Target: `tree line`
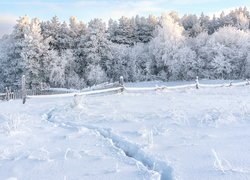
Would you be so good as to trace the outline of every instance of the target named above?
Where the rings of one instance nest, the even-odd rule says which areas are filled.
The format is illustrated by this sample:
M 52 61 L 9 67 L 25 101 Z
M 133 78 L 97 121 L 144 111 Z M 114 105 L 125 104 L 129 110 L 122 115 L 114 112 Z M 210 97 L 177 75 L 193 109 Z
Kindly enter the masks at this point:
M 94 19 L 86 24 L 75 17 L 69 18 L 69 23 L 60 21 L 57 15 L 48 21 L 41 21 L 37 18 L 31 19 L 27 16 L 20 17 L 15 25 L 11 34 L 3 36 L 0 40 L 0 91 L 5 87 L 20 88 L 21 76 L 26 75 L 28 88 L 37 88 L 43 82 L 55 87 L 81 88 L 107 81 L 117 81 L 122 74 L 125 81 L 172 80 L 186 80 L 193 79 L 197 76 L 210 79 L 235 79 L 248 78 L 250 74 L 250 18 L 249 11 L 245 7 L 236 9 L 227 14 L 222 12 L 220 16 L 211 18 L 202 13 L 199 17 L 195 15 L 185 15 L 181 17 L 175 12 L 166 13 L 158 17 L 152 16 L 144 17 L 136 16 L 131 18 L 123 17 L 117 20 L 110 19 L 107 26 L 101 19 Z

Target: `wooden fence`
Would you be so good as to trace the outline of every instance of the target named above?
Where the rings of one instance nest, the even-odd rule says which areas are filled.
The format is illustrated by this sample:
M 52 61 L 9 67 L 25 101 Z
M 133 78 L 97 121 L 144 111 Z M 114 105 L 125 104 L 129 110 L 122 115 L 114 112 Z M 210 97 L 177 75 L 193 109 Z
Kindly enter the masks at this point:
M 124 86 L 123 77 L 120 77 L 120 78 L 119 82 L 109 83 L 107 82 L 80 90 L 60 89 L 52 88 L 32 90 L 30 89 L 25 89 L 25 77 L 22 78 L 22 83 L 23 85 L 22 90 L 16 90 L 12 91 L 11 89 L 7 88 L 5 93 L 0 93 L 0 100 L 22 99 L 24 104 L 26 100 L 26 96 L 28 98 L 39 98 L 68 97 L 72 97 L 78 95 L 84 95 L 109 94 L 123 92 L 131 93 L 136 92 L 160 91 L 165 90 L 177 90 L 194 88 L 198 89 L 203 88 L 230 87 L 235 86 L 243 86 L 250 85 L 250 83 L 248 80 L 241 82 L 234 83 L 230 82 L 231 83 L 217 84 L 200 84 L 199 81 L 198 77 L 196 78 L 195 83 L 186 85 L 172 86 L 167 86 L 145 87 L 126 87 Z
M 72 91 L 66 91 L 68 90 L 60 91 L 52 90 L 48 89 L 42 90 L 35 90 L 29 89 L 27 90 L 26 91 L 26 95 L 29 96 L 47 95 L 61 94 L 72 93 Z M 7 100 L 22 99 L 22 90 L 16 90 L 12 91 L 7 91 L 4 93 L 0 93 L 0 100 Z
M 197 76 L 195 82 L 196 83 L 184 85 L 170 86 L 165 86 L 147 87 L 124 87 L 124 91 L 129 93 L 130 92 L 142 92 L 155 91 L 170 90 L 174 90 L 191 89 L 198 89 L 213 88 L 226 87 L 230 87 L 245 86 L 250 85 L 250 83 L 248 79 L 246 81 L 231 83 L 233 82 L 228 83 L 218 84 L 203 84 L 199 83 L 199 80 Z
M 55 97 L 67 97 L 77 95 L 75 94 L 81 95 L 85 95 L 104 94 L 121 92 L 123 89 L 123 77 L 121 77 L 119 82 L 109 83 L 107 82 L 82 89 L 83 90 L 73 90 L 62 88 L 64 89 L 53 88 L 49 88 L 41 89 L 43 88 L 37 89 L 26 89 L 25 86 L 25 76 L 23 76 L 22 79 L 22 89 L 20 90 L 16 90 L 12 91 L 10 88 L 6 88 L 6 92 L 4 93 L 0 93 L 0 100 L 6 100 L 6 101 L 14 99 L 23 99 L 23 103 L 27 102 L 26 101 L 26 98 L 34 98 Z

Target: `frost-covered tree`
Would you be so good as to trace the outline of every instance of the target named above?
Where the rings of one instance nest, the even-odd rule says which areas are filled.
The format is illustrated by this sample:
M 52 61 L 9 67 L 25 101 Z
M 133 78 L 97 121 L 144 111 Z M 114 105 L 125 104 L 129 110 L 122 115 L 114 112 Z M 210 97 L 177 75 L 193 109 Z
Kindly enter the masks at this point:
M 135 66 L 134 61 L 130 59 L 131 53 L 130 55 L 131 49 L 128 45 L 119 44 L 121 45 L 114 44 L 113 43 L 111 47 L 112 53 L 112 59 L 109 61 L 107 61 L 107 76 L 113 81 L 117 81 L 121 75 L 122 76 L 123 76 L 125 81 L 133 81 L 134 79 L 134 70 Z
M 15 61 L 18 59 L 12 59 L 13 55 L 14 55 L 13 52 L 14 44 L 12 36 L 6 35 L 0 39 L 0 83 L 0 91 L 4 91 L 5 86 L 6 87 L 9 87 L 16 88 L 19 84 L 19 82 L 18 75 L 22 73 L 23 71 L 23 66 L 20 66 L 22 62 Z M 13 86 L 14 84 L 16 86 L 14 87 Z
M 246 46 L 249 33 L 239 30 L 234 27 L 223 27 L 225 28 L 220 28 L 218 32 L 214 33 L 211 37 L 209 41 L 209 43 L 211 42 L 212 44 L 210 48 L 211 49 L 213 50 L 211 55 L 210 58 L 214 58 L 213 59 L 212 63 L 217 61 L 218 67 L 214 66 L 217 69 L 222 69 L 222 78 L 230 78 L 234 79 L 238 78 L 243 77 L 244 66 L 245 66 L 248 53 L 249 50 L 247 46 Z M 223 63 L 223 65 L 220 64 Z M 219 77 L 214 77 L 217 78 Z
M 87 28 L 85 36 L 81 36 L 80 42 L 78 46 L 78 62 L 79 66 L 78 73 L 86 80 L 87 84 L 91 85 L 92 84 L 94 83 L 93 78 L 89 79 L 89 75 L 88 75 L 91 71 L 92 68 L 99 68 L 99 70 L 103 71 L 103 74 L 105 74 L 106 66 L 106 61 L 107 61 L 112 58 L 111 57 L 110 43 L 107 38 L 106 28 L 105 23 L 104 23 L 99 19 L 95 19 L 91 21 L 90 21 Z M 105 78 L 102 80 L 106 80 Z
M 49 62 L 47 62 L 49 53 L 48 54 L 49 48 L 49 41 L 46 39 L 44 39 L 41 33 L 40 21 L 39 20 L 35 18 L 36 19 L 32 19 L 31 23 L 30 23 L 27 31 L 24 36 L 22 52 L 21 51 L 21 56 L 23 59 L 25 63 L 25 73 L 27 76 L 27 82 L 30 88 L 37 87 L 42 82 L 46 82 L 47 80 L 46 76 L 48 71 L 46 71 L 48 67 Z
M 195 15 L 186 15 L 182 17 L 181 22 L 182 25 L 186 32 L 189 36 L 194 37 L 198 35 L 198 34 L 202 32 L 202 28 L 197 16 Z
M 50 51 L 50 57 L 52 60 L 50 65 L 49 66 L 50 71 L 49 73 L 49 77 L 50 85 L 56 87 L 60 87 L 75 88 L 79 89 L 84 87 L 86 85 L 85 84 L 84 80 L 79 77 L 75 70 L 76 68 L 75 58 L 73 54 L 72 50 L 68 49 L 69 50 L 62 51 L 60 56 L 57 51 Z
M 184 41 L 185 37 L 184 39 L 183 33 L 184 29 L 176 22 L 174 20 L 169 14 L 165 14 L 167 15 L 162 16 L 160 22 L 161 26 L 158 26 L 156 30 L 156 35 L 154 39 L 150 42 L 150 50 L 152 54 L 153 60 L 152 62 L 155 63 L 154 67 L 153 72 L 162 79 L 167 80 L 172 76 L 172 72 L 171 65 L 179 62 L 176 62 L 175 55 L 182 45 Z
M 249 36 L 249 32 L 245 32 L 234 27 L 225 27 L 221 28 L 216 32 L 210 36 L 206 34 L 202 34 L 196 37 L 195 42 L 193 48 L 196 52 L 198 56 L 199 70 L 199 74 L 201 77 L 210 78 L 215 79 L 213 78 L 231 79 L 235 79 L 244 77 L 244 68 L 246 64 L 249 48 L 247 45 L 247 40 Z
M 157 19 L 153 16 L 151 15 L 147 18 L 143 17 L 139 17 L 138 14 L 135 18 L 135 25 L 134 30 L 135 42 L 138 43 L 147 43 L 151 40 L 153 36 L 153 32 L 157 24 Z
M 143 17 L 139 17 L 138 15 L 134 18 L 135 17 L 129 18 L 125 17 L 121 17 L 118 22 L 114 20 L 110 19 L 109 21 L 108 28 L 108 32 L 109 36 L 108 37 L 113 43 L 129 45 L 131 46 L 136 44 L 137 43 L 145 43 L 149 42 L 152 38 L 153 36 L 153 32 L 155 28 L 158 23 L 158 21 L 156 17 L 151 15 L 147 18 Z
M 131 68 L 132 73 L 134 74 L 134 78 L 133 80 L 141 81 L 150 80 L 151 78 L 151 74 L 150 70 L 151 60 L 149 50 L 149 46 L 146 44 L 139 43 L 134 46 L 135 47 L 130 48 L 129 56 L 129 60 L 132 67 Z M 131 79 L 130 81 L 132 81 Z
M 109 19 L 108 24 L 108 30 L 107 28 L 108 38 L 109 40 L 115 43 L 118 43 L 116 40 L 117 35 L 118 37 L 119 31 L 119 25 L 117 21 L 112 19 Z
M 210 17 L 203 14 L 205 13 L 202 12 L 199 19 L 200 26 L 202 30 L 202 32 L 208 32 L 209 26 Z
M 177 50 L 177 51 L 174 55 L 175 62 L 174 60 L 173 63 L 170 67 L 171 71 L 171 75 L 170 79 L 175 80 L 186 80 L 195 79 L 195 78 L 197 75 L 197 61 L 195 52 L 189 47 L 184 44 Z
M 53 49 L 59 51 L 60 47 L 58 41 L 60 34 L 59 36 L 59 32 L 61 27 L 61 22 L 60 22 L 58 17 L 56 16 L 54 16 L 51 20 L 51 21 L 42 22 L 41 25 L 41 32 L 45 39 L 50 38 L 50 49 Z
M 74 53 L 73 51 L 69 49 L 64 51 L 61 56 L 62 60 L 66 61 L 65 70 L 65 86 L 69 88 L 75 88 L 79 89 L 82 88 L 86 85 L 84 81 L 84 79 L 80 79 L 79 75 L 75 72 L 77 71 L 75 70 L 77 65 L 75 59 Z
M 74 50 L 78 48 L 77 47 L 80 41 L 80 37 L 85 35 L 86 33 L 86 25 L 81 21 L 79 22 L 75 16 L 71 16 L 73 17 L 70 17 L 69 22 L 69 31 L 70 41 L 69 39 L 70 43 L 70 47 L 74 52 Z
M 69 28 L 66 22 L 64 21 L 59 28 L 58 32 L 58 36 L 57 43 L 59 47 L 58 51 L 60 55 L 63 51 L 64 51 L 68 49 L 70 49 L 71 45 L 70 29 Z
M 123 16 L 119 19 L 119 23 L 115 22 L 117 21 L 110 20 L 109 23 L 109 27 L 108 31 L 110 35 L 109 38 L 112 42 L 119 44 L 133 45 L 136 42 L 135 37 L 135 22 L 133 18 L 130 18 L 132 19 Z
M 225 17 L 220 19 L 224 22 L 227 21 L 223 25 L 238 27 L 236 28 L 245 30 L 249 28 L 249 24 L 250 16 L 249 12 L 246 7 L 242 8 L 240 6 L 240 8 L 233 10 L 228 14 L 224 16 Z
M 58 17 L 56 16 L 54 16 L 50 21 L 42 22 L 41 25 L 41 32 L 44 37 L 44 39 L 50 39 L 49 46 L 50 44 L 50 49 L 55 50 L 57 51 L 60 56 L 63 51 L 64 51 L 68 49 L 73 45 L 70 44 L 73 44 L 72 40 L 71 31 L 68 25 L 65 21 L 62 23 L 60 22 Z
M 10 36 L 8 36 L 6 40 L 6 44 L 4 44 L 5 52 L 2 53 L 6 53 L 4 59 L 5 63 L 6 61 L 4 73 L 6 77 L 4 80 L 5 82 L 5 86 L 8 86 L 13 88 L 14 89 L 19 88 L 21 84 L 21 76 L 24 74 L 26 66 L 25 62 L 21 54 L 23 50 L 24 44 L 25 35 L 28 33 L 30 26 L 30 21 L 28 16 L 22 16 L 24 17 L 20 17 L 17 21 L 17 23 L 14 27 L 13 31 Z
M 206 47 L 209 36 L 207 32 L 202 32 L 202 33 L 197 36 L 197 37 L 190 39 L 189 40 L 189 47 L 195 52 L 196 56 L 196 68 L 195 68 L 197 71 L 196 75 L 200 77 L 201 78 L 206 78 L 208 77 L 211 70 L 210 64 L 211 58 L 208 57 L 208 55 Z

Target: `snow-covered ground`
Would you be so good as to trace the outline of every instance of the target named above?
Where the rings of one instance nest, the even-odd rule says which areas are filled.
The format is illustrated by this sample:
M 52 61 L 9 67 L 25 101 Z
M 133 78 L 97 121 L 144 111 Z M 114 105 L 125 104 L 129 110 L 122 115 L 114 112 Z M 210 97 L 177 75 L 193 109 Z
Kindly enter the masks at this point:
M 75 107 L 73 97 L 28 99 L 24 106 L 20 100 L 6 102 L 0 101 L 0 179 L 16 179 L 20 180 L 47 179 L 59 180 L 92 179 L 176 179 L 184 180 L 195 179 L 250 179 L 250 86 L 236 87 L 202 88 L 198 89 L 192 88 L 180 90 L 170 90 L 116 94 L 103 96 L 97 95 L 83 97 L 82 103 Z M 148 83 L 126 84 L 130 87 L 142 87 L 154 86 L 155 82 Z M 185 84 L 177 82 L 178 85 Z

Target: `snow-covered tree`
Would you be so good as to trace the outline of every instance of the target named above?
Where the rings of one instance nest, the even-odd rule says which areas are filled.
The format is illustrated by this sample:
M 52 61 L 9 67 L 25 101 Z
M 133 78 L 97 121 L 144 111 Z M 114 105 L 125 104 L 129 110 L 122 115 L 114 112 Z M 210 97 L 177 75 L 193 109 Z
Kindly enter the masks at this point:
M 58 17 L 56 16 L 54 16 L 51 20 L 51 21 L 42 22 L 41 25 L 41 32 L 45 39 L 50 38 L 50 49 L 53 49 L 59 51 L 60 47 L 58 41 L 60 34 L 59 36 L 59 32 L 61 27 L 61 22 L 60 22 Z
M 13 55 L 13 50 L 14 44 L 12 36 L 6 35 L 0 39 L 0 83 L 0 91 L 4 91 L 5 86 L 6 87 L 8 87 L 17 88 L 12 86 L 15 84 L 17 86 L 19 83 L 18 75 L 22 73 L 23 69 L 23 66 L 19 67 L 17 65 L 21 66 L 20 65 L 19 63 L 23 63 L 12 59 Z M 20 71 L 22 72 L 18 72 L 18 68 Z
M 153 36 L 153 32 L 157 24 L 157 20 L 153 16 L 149 16 L 148 18 L 143 17 L 139 17 L 138 14 L 135 18 L 135 25 L 134 30 L 135 42 L 138 43 L 147 43 L 151 40 Z
M 214 33 L 211 37 L 209 42 L 213 42 L 211 49 L 215 50 L 213 52 L 212 50 L 213 56 L 209 56 L 215 61 L 217 61 L 218 67 L 219 68 L 225 71 L 226 71 L 226 73 L 223 78 L 230 78 L 234 79 L 239 78 L 243 76 L 244 67 L 246 63 L 247 54 L 249 50 L 246 45 L 249 34 L 249 33 L 239 30 L 234 27 L 223 27 L 225 28 L 220 28 L 218 32 Z M 224 62 L 224 63 L 225 64 L 221 65 L 220 64 Z
M 135 66 L 134 61 L 130 59 L 131 53 L 130 55 L 131 49 L 128 45 L 119 44 L 121 45 L 114 44 L 113 43 L 111 47 L 112 53 L 112 59 L 109 61 L 107 61 L 107 76 L 113 81 L 117 81 L 121 75 L 122 76 L 123 76 L 125 81 L 133 81 L 134 79 L 134 72 Z
M 170 79 L 177 80 L 186 80 L 195 79 L 195 78 L 197 75 L 197 61 L 195 52 L 189 47 L 184 45 L 177 50 L 173 57 L 175 60 L 170 66 L 171 71 L 171 75 Z
M 223 27 L 216 32 L 210 36 L 203 34 L 197 36 L 195 41 L 197 45 L 193 46 L 198 56 L 199 68 L 200 73 L 198 74 L 202 77 L 209 78 L 214 78 L 233 79 L 240 78 L 244 76 L 244 68 L 246 64 L 249 48 L 247 45 L 247 40 L 249 36 L 249 32 L 245 32 L 234 27 Z
M 195 15 L 186 15 L 181 19 L 181 23 L 183 27 L 186 31 L 186 32 L 189 36 L 194 37 L 198 35 L 198 34 L 202 32 L 202 28 L 197 16 Z
M 111 57 L 110 43 L 107 38 L 106 28 L 105 23 L 104 23 L 99 19 L 95 19 L 91 21 L 90 21 L 87 28 L 85 36 L 81 36 L 80 42 L 78 46 L 78 61 L 79 67 L 78 72 L 86 81 L 89 85 L 93 84 L 94 83 L 93 78 L 89 79 L 89 75 L 88 75 L 91 71 L 92 68 L 98 68 L 102 70 L 104 74 L 105 73 L 106 67 L 106 61 L 108 61 Z M 106 78 L 102 79 L 106 81 Z
M 73 17 L 70 17 L 69 22 L 69 35 L 71 39 L 70 40 L 70 48 L 73 50 L 75 50 L 80 41 L 80 37 L 85 35 L 86 33 L 86 25 L 81 21 L 79 22 L 75 16 L 71 16 Z
M 50 57 L 52 60 L 50 65 L 49 66 L 50 71 L 49 73 L 49 77 L 50 85 L 57 87 L 77 88 L 78 89 L 82 88 L 86 85 L 83 79 L 81 79 L 78 75 L 75 70 L 76 68 L 75 58 L 73 54 L 72 50 L 68 49 L 69 50 L 62 51 L 60 56 L 57 51 L 50 51 Z
M 44 39 L 41 33 L 40 21 L 36 18 L 31 20 L 31 22 L 27 31 L 24 36 L 23 45 L 21 55 L 25 63 L 25 73 L 27 76 L 27 82 L 30 88 L 37 87 L 42 82 L 43 82 L 47 81 L 46 76 L 46 69 L 49 67 L 45 66 L 50 62 L 46 62 L 47 59 L 48 61 L 49 41 L 46 39 Z
M 10 36 L 8 36 L 6 40 L 8 41 L 7 44 L 3 44 L 7 47 L 3 47 L 5 48 L 5 59 L 4 61 L 6 62 L 4 71 L 6 76 L 5 80 L 5 86 L 9 86 L 13 89 L 19 88 L 21 84 L 21 76 L 24 74 L 26 66 L 25 62 L 21 54 L 23 50 L 24 44 L 25 35 L 28 33 L 30 26 L 30 21 L 28 16 L 22 16 L 24 17 L 20 17 L 17 21 L 17 23 L 14 27 L 13 31 Z
M 138 43 L 133 47 L 130 48 L 129 59 L 130 63 L 132 67 L 131 70 L 134 75 L 133 76 L 134 79 L 133 80 L 141 81 L 150 80 L 151 78 L 151 74 L 150 70 L 151 60 L 149 52 L 149 48 L 147 44 Z M 132 81 L 131 79 L 130 81 Z
M 178 63 L 174 57 L 174 56 L 179 49 L 182 45 L 184 41 L 184 38 L 183 33 L 184 29 L 176 22 L 174 20 L 169 14 L 165 14 L 167 15 L 162 16 L 160 22 L 161 26 L 158 26 L 156 30 L 156 35 L 154 39 L 150 42 L 150 50 L 152 54 L 153 58 L 153 63 L 155 63 L 154 67 L 153 72 L 157 75 L 162 79 L 166 80 L 169 79 L 172 74 L 171 65 L 175 63 Z
M 206 47 L 209 36 L 207 32 L 201 32 L 197 37 L 189 39 L 189 47 L 195 52 L 196 56 L 196 67 L 192 67 L 197 70 L 196 71 L 197 73 L 195 74 L 201 78 L 208 78 L 211 71 L 210 65 L 211 60 L 212 59 L 208 57 L 207 49 Z
M 135 22 L 133 18 L 130 18 L 132 19 L 123 16 L 119 19 L 119 23 L 115 22 L 117 21 L 110 20 L 109 23 L 109 27 L 108 31 L 110 35 L 109 38 L 112 42 L 119 44 L 133 45 L 136 42 L 135 37 L 135 30 L 134 32 L 135 26 Z
M 199 19 L 200 26 L 202 30 L 202 32 L 208 32 L 209 26 L 210 17 L 203 14 L 205 13 L 202 12 Z

